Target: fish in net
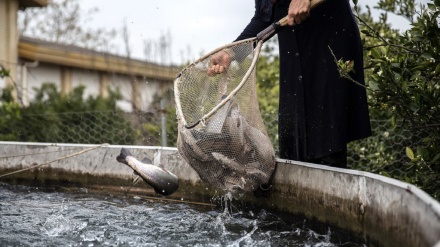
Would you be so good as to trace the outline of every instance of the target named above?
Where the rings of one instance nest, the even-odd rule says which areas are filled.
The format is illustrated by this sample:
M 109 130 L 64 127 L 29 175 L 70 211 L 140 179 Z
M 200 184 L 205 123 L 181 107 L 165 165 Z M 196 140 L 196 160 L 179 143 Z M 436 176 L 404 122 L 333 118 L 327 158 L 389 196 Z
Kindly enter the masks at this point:
M 234 53 L 233 60 L 225 73 L 209 76 L 207 72 L 209 65 L 210 55 L 184 70 L 176 80 L 175 85 L 176 104 L 178 109 L 178 129 L 179 133 L 177 145 L 179 152 L 189 165 L 193 167 L 202 180 L 216 187 L 230 191 L 254 191 L 262 184 L 268 183 L 270 177 L 275 167 L 275 151 L 265 128 L 259 109 L 256 90 L 256 75 L 252 64 L 255 59 L 255 43 L 252 39 L 236 45 L 229 53 Z

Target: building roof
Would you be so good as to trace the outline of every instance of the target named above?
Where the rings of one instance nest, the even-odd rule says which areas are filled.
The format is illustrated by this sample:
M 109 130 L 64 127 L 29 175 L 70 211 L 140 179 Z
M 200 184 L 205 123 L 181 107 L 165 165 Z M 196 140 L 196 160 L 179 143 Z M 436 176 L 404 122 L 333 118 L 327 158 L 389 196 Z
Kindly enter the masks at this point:
M 43 7 L 47 6 L 48 2 L 48 0 L 18 0 L 19 6 L 20 9 L 24 9 L 28 7 Z
M 18 48 L 19 58 L 24 59 L 71 67 L 94 70 L 128 75 L 132 75 L 166 81 L 173 81 L 179 71 L 179 67 L 175 66 L 169 66 L 161 65 L 145 61 L 134 59 L 129 59 L 125 57 L 112 54 L 79 47 L 71 45 L 65 45 L 33 38 L 21 36 L 19 40 L 19 46 Z

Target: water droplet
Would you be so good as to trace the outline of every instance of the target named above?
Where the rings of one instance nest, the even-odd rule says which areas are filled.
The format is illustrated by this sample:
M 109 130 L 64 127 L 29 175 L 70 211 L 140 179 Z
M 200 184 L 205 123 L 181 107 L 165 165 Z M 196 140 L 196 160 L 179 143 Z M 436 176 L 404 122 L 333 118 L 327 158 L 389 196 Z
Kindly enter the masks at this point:
M 69 219 L 64 217 L 61 215 L 57 215 L 55 216 L 51 216 L 47 219 L 42 228 L 45 234 L 49 236 L 58 236 L 63 233 L 69 231 L 71 228 L 71 223 Z

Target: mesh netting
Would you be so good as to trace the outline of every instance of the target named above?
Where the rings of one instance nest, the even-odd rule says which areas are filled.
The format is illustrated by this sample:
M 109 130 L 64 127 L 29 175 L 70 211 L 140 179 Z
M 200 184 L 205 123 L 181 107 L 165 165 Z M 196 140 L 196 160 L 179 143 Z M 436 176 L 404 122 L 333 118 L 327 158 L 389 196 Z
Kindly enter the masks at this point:
M 202 180 L 216 187 L 232 191 L 238 190 L 251 191 L 257 189 L 259 185 L 267 183 L 275 167 L 275 153 L 271 142 L 267 134 L 259 109 L 256 92 L 255 63 L 260 44 L 254 49 L 255 42 L 251 40 L 230 47 L 226 47 L 228 54 L 232 54 L 232 61 L 225 73 L 209 76 L 207 72 L 210 64 L 210 59 L 214 52 L 202 58 L 182 71 L 175 83 L 175 91 L 177 111 L 179 122 L 178 150 L 183 157 L 198 173 Z

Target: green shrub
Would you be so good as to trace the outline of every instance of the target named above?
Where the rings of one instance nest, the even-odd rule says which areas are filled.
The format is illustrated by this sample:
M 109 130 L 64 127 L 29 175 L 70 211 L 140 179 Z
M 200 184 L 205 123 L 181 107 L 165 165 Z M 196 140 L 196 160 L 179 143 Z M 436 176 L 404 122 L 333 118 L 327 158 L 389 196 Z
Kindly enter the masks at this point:
M 84 86 L 75 87 L 72 92 L 64 95 L 59 92 L 54 84 L 48 83 L 44 83 L 40 89 L 35 89 L 36 97 L 27 107 L 19 107 L 17 103 L 14 103 L 10 96 L 11 88 L 3 90 L 2 103 L 0 113 L 3 117 L 0 120 L 0 139 L 10 141 L 37 142 L 45 142 L 97 144 L 103 143 L 118 144 L 133 144 L 135 134 L 130 123 L 124 119 L 121 111 L 116 108 L 116 101 L 121 98 L 120 93 L 111 91 L 109 98 L 104 98 L 99 96 L 95 97 L 91 96 L 84 100 Z

